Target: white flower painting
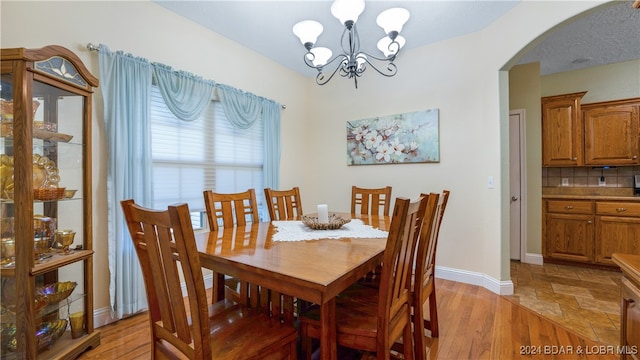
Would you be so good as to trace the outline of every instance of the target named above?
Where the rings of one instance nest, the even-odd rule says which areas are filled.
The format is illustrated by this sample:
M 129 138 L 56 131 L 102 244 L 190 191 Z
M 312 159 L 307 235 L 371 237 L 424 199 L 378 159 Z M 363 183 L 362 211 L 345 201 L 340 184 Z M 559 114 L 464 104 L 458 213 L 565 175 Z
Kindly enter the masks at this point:
M 349 165 L 390 164 L 405 163 L 435 163 L 440 161 L 439 146 L 439 110 L 434 108 L 429 110 L 351 121 L 347 122 L 347 160 Z

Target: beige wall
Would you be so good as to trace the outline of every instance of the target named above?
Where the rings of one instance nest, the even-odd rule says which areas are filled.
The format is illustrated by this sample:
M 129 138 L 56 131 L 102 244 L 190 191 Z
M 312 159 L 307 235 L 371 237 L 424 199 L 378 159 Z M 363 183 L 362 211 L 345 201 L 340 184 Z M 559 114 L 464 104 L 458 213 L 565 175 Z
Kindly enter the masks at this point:
M 452 193 L 441 232 L 438 259 L 438 276 L 485 286 L 495 292 L 509 292 L 508 212 L 503 211 L 508 205 L 508 145 L 504 147 L 509 106 L 507 70 L 516 62 L 515 56 L 533 40 L 557 24 L 600 3 L 524 1 L 482 31 L 405 52 L 397 61 L 399 74 L 390 80 L 369 72 L 361 80 L 356 91 L 351 82 L 339 78 L 322 87 L 314 85 L 312 78 L 304 78 L 239 45 L 172 14 L 157 5 L 147 2 L 20 2 L 2 1 L 1 6 L 2 47 L 38 47 L 49 44 L 58 44 L 75 51 L 94 73 L 98 75 L 98 56 L 84 49 L 87 42 L 105 43 L 113 50 L 122 50 L 270 98 L 287 105 L 282 117 L 282 187 L 300 185 L 306 210 L 311 211 L 318 202 L 327 202 L 332 210 L 348 210 L 350 186 L 394 186 L 394 196 L 416 197 L 420 192 L 450 189 Z M 415 164 L 350 167 L 346 165 L 346 121 L 380 115 L 431 109 L 440 108 L 441 163 L 435 164 Z M 94 116 L 94 221 L 96 252 L 95 272 L 96 276 L 95 306 L 98 312 L 108 307 L 108 280 L 106 223 L 106 144 L 102 127 L 102 101 L 98 90 Z M 486 188 L 489 175 L 495 178 L 495 189 Z

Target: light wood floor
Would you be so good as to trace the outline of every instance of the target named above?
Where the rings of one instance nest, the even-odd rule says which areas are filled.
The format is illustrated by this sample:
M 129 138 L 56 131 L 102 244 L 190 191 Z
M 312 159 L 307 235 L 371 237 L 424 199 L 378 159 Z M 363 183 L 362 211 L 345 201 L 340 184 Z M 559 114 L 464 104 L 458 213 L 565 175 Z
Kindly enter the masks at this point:
M 436 279 L 440 326 L 440 337 L 429 341 L 429 355 L 431 359 L 508 359 L 529 358 L 552 359 L 578 359 L 595 358 L 605 360 L 619 359 L 615 346 L 608 346 L 583 337 L 552 321 L 514 302 L 480 287 L 461 283 Z M 147 313 L 143 313 L 100 328 L 101 334 L 101 345 L 83 354 L 80 359 L 86 360 L 91 359 L 146 360 L 150 358 L 149 330 Z M 530 355 L 531 351 L 536 351 L 539 355 Z

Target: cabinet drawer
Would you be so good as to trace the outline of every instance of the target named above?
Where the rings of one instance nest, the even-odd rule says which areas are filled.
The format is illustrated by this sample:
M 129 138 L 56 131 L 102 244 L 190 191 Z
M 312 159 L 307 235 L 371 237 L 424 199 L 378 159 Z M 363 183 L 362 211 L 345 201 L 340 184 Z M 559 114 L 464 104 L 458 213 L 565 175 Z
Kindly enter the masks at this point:
M 596 213 L 599 215 L 621 216 L 636 217 L 640 217 L 640 203 L 609 202 L 596 202 Z
M 593 214 L 593 201 L 561 200 L 548 200 L 548 204 L 547 211 L 551 213 L 579 214 L 587 214 L 585 215 Z

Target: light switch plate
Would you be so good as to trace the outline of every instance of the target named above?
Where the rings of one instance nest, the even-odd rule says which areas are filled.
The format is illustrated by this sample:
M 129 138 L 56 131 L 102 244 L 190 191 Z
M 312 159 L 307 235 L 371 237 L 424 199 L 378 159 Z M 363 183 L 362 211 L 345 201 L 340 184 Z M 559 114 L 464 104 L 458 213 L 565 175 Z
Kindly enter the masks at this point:
M 567 178 L 562 178 L 562 186 L 569 186 L 569 179 Z

